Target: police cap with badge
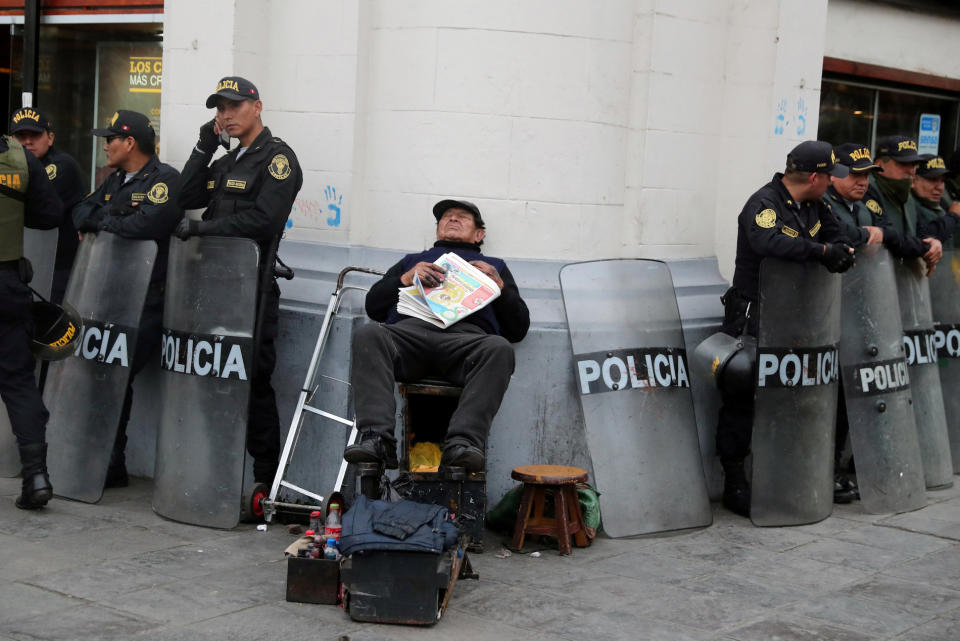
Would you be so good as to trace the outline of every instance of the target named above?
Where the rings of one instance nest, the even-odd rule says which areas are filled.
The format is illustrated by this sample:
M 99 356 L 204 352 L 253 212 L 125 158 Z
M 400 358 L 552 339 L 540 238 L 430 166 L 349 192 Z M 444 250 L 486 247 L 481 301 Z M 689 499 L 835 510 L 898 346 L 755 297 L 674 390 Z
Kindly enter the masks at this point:
M 53 128 L 49 119 L 37 109 L 25 107 L 19 109 L 14 112 L 11 118 L 10 133 L 13 134 L 23 131 L 39 132 L 52 132 Z
M 926 179 L 932 180 L 952 174 L 943 158 L 932 154 L 920 155 L 920 163 L 917 168 L 916 175 Z
M 259 92 L 254 84 L 248 80 L 238 76 L 232 77 L 224 77 L 218 83 L 216 91 L 208 96 L 205 103 L 207 108 L 212 108 L 216 107 L 218 98 L 223 98 L 232 101 L 255 100 L 260 100 Z
M 113 136 L 132 137 L 137 141 L 152 146 L 155 142 L 155 132 L 150 123 L 149 118 L 143 114 L 135 111 L 120 109 L 112 116 L 107 127 L 92 129 L 92 135 L 99 137 L 109 137 Z
M 916 141 L 906 136 L 898 135 L 882 137 L 877 144 L 877 158 L 888 157 L 898 162 L 905 163 L 919 163 L 921 160 Z
M 830 143 L 822 141 L 806 141 L 801 143 L 788 153 L 786 166 L 786 170 L 817 173 L 826 173 L 839 178 L 845 178 L 849 173 L 849 168 L 843 164 L 839 164 Z
M 871 156 L 870 150 L 866 147 L 857 143 L 845 143 L 834 148 L 837 162 L 849 168 L 850 173 L 856 174 L 860 174 L 868 172 L 882 172 L 882 168 L 874 162 Z

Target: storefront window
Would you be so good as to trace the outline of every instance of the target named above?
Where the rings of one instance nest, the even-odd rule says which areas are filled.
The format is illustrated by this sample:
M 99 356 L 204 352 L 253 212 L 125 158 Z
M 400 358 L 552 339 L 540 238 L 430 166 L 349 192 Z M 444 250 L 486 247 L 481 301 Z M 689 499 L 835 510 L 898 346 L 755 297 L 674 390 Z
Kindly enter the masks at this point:
M 160 119 L 161 23 L 105 23 L 101 24 L 42 24 L 40 28 L 40 56 L 38 64 L 38 91 L 34 103 L 54 124 L 56 146 L 74 157 L 80 165 L 83 177 L 90 180 L 88 187 L 92 190 L 108 174 L 101 140 L 94 140 L 90 133 L 91 128 L 103 126 L 117 109 L 132 109 L 148 115 L 159 135 Z M 21 107 L 23 38 L 21 25 L 12 25 L 5 36 L 0 36 L 0 48 L 9 53 L 8 98 L 3 116 L 6 130 L 11 112 Z
M 958 146 L 958 119 L 960 115 L 960 97 L 904 88 L 888 87 L 844 80 L 824 78 L 822 85 L 818 138 L 837 144 L 856 142 L 875 148 L 877 139 L 894 134 L 907 135 L 921 142 L 921 151 L 948 157 Z

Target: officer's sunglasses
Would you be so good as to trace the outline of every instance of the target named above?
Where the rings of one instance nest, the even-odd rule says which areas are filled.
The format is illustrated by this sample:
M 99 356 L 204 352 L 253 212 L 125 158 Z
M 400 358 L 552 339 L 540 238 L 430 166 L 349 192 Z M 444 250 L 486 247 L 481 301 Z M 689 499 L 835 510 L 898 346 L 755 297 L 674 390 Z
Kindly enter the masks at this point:
M 126 138 L 126 136 L 120 135 L 112 135 L 105 138 L 106 142 L 108 145 L 112 143 L 116 140 L 121 140 L 125 138 Z

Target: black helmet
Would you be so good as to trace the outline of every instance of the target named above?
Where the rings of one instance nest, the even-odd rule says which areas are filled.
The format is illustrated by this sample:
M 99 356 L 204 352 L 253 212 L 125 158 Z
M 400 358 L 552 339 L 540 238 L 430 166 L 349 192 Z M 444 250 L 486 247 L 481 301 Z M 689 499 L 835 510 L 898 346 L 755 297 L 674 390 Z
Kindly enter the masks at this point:
M 35 357 L 44 360 L 59 360 L 69 357 L 74 351 L 82 335 L 82 322 L 80 316 L 74 308 L 67 303 L 58 305 L 45 301 L 33 301 L 32 306 L 32 312 L 35 333 L 31 345 L 31 350 Z

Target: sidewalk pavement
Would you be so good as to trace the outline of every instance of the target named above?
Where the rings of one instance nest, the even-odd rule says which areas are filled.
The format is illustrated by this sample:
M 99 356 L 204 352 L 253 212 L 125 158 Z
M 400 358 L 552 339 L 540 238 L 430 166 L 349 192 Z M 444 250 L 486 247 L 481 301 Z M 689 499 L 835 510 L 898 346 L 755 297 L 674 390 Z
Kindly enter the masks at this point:
M 616 540 L 600 537 L 592 547 L 562 558 L 553 550 L 502 557 L 497 535 L 488 532 L 487 553 L 470 556 L 481 580 L 457 582 L 446 617 L 430 628 L 354 623 L 339 607 L 286 603 L 284 549 L 294 538 L 283 525 L 271 525 L 265 533 L 245 524 L 232 531 L 211 530 L 166 521 L 150 511 L 151 481 L 133 478 L 131 488 L 109 490 L 97 506 L 54 499 L 43 512 L 17 511 L 12 500 L 19 488 L 18 479 L 0 479 L 0 640 L 283 640 L 336 640 L 346 636 L 352 641 L 460 639 L 466 641 L 656 640 L 767 641 L 949 641 L 960 639 L 960 486 L 930 493 L 927 508 L 896 516 L 865 515 L 859 505 L 837 506 L 832 517 L 816 525 L 788 528 L 760 528 L 716 506 L 712 527 L 673 535 Z

